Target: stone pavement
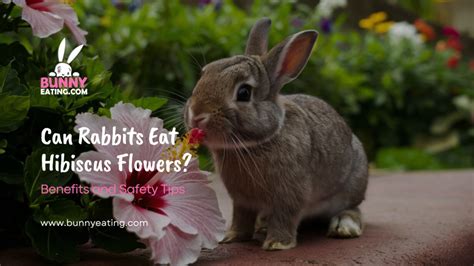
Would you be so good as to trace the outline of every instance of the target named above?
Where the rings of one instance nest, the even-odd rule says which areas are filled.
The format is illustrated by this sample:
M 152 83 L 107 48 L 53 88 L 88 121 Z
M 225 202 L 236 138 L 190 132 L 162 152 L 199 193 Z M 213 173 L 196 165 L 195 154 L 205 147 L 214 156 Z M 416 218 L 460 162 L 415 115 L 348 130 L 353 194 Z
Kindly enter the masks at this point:
M 366 200 L 361 207 L 367 225 L 362 236 L 356 239 L 330 239 L 325 237 L 327 224 L 317 225 L 305 224 L 299 233 L 298 246 L 293 250 L 268 252 L 261 250 L 258 243 L 249 243 L 221 245 L 215 250 L 201 258 L 199 265 L 209 265 L 266 264 L 270 265 L 287 264 L 376 264 L 441 264 L 474 265 L 474 171 L 401 173 L 371 176 Z M 219 195 L 225 206 L 230 206 L 230 201 L 226 200 L 225 193 Z M 221 207 L 226 217 L 230 216 L 230 207 Z
M 261 250 L 260 244 L 254 242 L 220 245 L 216 250 L 204 252 L 196 265 L 300 265 L 311 264 L 348 265 L 363 264 L 367 265 L 398 264 L 474 265 L 474 170 L 464 170 L 462 171 L 378 174 L 372 175 L 369 184 L 367 198 L 362 207 L 366 223 L 366 227 L 362 237 L 355 239 L 330 239 L 325 237 L 326 224 L 307 223 L 300 228 L 297 247 L 290 250 L 269 252 Z M 74 265 L 150 265 L 146 254 L 110 254 L 98 249 L 82 250 L 81 261 Z M 38 256 L 29 249 L 0 251 L 0 265 L 40 265 Z M 231 215 L 231 203 L 221 183 L 217 180 L 213 184 L 217 191 L 221 207 L 226 218 Z

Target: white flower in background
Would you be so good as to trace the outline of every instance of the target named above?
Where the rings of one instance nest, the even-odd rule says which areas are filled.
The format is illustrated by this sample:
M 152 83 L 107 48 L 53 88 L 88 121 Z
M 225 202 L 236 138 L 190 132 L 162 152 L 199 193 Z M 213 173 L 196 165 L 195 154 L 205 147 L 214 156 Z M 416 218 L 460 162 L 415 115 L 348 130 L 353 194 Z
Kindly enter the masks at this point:
M 411 24 L 407 22 L 403 21 L 404 22 L 398 22 L 393 24 L 390 28 L 388 32 L 389 37 L 391 41 L 395 44 L 399 44 L 402 40 L 407 40 L 416 45 L 422 44 L 423 40 L 421 35 L 419 34 L 418 33 L 416 27 Z
M 327 18 L 331 16 L 334 10 L 340 7 L 345 7 L 347 4 L 347 0 L 321 0 L 317 7 L 317 13 L 322 16 L 322 17 Z

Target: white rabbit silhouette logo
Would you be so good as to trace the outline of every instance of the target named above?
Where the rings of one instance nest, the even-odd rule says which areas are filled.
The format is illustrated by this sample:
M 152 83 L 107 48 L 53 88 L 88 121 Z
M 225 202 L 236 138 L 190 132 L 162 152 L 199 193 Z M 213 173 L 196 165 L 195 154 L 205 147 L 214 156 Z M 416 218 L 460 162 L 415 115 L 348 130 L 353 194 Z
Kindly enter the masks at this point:
M 69 64 L 75 59 L 82 49 L 84 45 L 81 45 L 75 48 L 70 54 L 65 64 L 63 61 L 66 47 L 66 39 L 64 38 L 61 42 L 59 46 L 58 53 L 58 59 L 59 63 L 55 66 L 54 72 L 50 72 L 49 75 L 51 77 L 68 77 L 75 76 L 73 77 L 78 77 L 81 75 L 77 72 L 72 72 L 72 68 Z

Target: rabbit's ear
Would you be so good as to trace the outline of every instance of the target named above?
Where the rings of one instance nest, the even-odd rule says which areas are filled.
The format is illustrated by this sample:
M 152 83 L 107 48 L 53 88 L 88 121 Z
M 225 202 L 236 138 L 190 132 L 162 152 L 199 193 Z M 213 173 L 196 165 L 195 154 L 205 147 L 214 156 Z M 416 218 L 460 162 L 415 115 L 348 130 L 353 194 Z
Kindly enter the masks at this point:
M 279 87 L 289 82 L 297 77 L 304 68 L 311 54 L 312 49 L 314 45 L 318 35 L 317 31 L 312 30 L 308 30 L 297 33 L 291 36 L 287 39 L 273 48 L 268 54 L 264 56 L 263 61 L 273 85 Z
M 263 18 L 258 21 L 255 24 L 252 28 L 247 41 L 245 55 L 262 55 L 267 52 L 268 44 L 268 34 L 271 24 L 271 20 L 268 18 Z
M 66 46 L 66 39 L 64 38 L 61 42 L 58 49 L 58 62 L 63 62 Z
M 67 61 L 68 64 L 72 62 L 80 52 L 84 45 L 79 45 L 81 46 L 76 47 L 70 54 Z

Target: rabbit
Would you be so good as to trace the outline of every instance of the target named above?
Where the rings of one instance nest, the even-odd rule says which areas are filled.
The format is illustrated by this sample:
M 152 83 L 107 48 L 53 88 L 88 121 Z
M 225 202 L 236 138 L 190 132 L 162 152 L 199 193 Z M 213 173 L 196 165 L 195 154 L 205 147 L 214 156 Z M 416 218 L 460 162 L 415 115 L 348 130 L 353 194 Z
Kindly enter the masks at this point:
M 214 61 L 203 67 L 201 75 L 184 107 L 184 120 L 187 128 L 199 128 L 206 134 L 202 143 L 209 149 L 216 169 L 233 201 L 232 223 L 222 243 L 251 240 L 259 235 L 264 237 L 262 248 L 266 250 L 282 250 L 296 247 L 298 225 L 304 218 L 325 217 L 329 220 L 328 237 L 348 238 L 361 236 L 363 230 L 362 217 L 358 206 L 364 200 L 368 181 L 368 165 L 363 146 L 340 115 L 329 104 L 318 98 L 302 94 L 290 95 L 279 94 L 282 86 L 298 77 L 309 59 L 318 35 L 317 31 L 307 30 L 294 34 L 267 52 L 267 37 L 271 23 L 270 19 L 264 17 L 254 25 L 250 33 L 244 54 Z
M 58 59 L 59 63 L 55 66 L 55 68 L 54 72 L 50 72 L 48 76 L 55 77 L 72 77 L 70 76 L 78 77 L 80 73 L 76 72 L 72 73 L 72 69 L 70 65 L 69 64 L 75 59 L 82 49 L 84 45 L 81 45 L 77 47 L 72 51 L 67 60 L 66 63 L 62 62 L 64 57 L 66 46 L 66 39 L 64 38 L 61 42 L 58 51 Z

